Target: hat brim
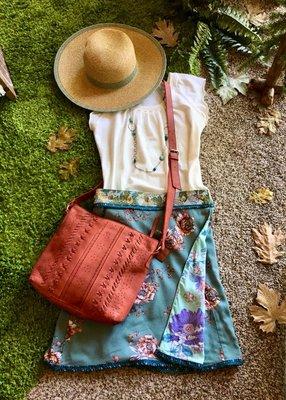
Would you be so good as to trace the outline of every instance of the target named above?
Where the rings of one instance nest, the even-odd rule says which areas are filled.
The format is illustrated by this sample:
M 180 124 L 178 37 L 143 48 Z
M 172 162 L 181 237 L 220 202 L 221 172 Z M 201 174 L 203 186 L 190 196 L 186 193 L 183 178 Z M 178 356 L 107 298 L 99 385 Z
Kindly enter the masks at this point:
M 54 66 L 54 73 L 57 84 L 66 97 L 79 106 L 89 110 L 100 112 L 110 112 L 122 110 L 135 106 L 148 96 L 160 85 L 166 70 L 166 55 L 160 43 L 149 34 L 142 30 L 128 25 L 111 23 L 93 25 L 78 31 L 66 40 L 59 49 L 56 56 Z M 84 68 L 83 55 L 87 38 L 97 29 L 101 29 L 104 27 L 114 27 L 125 32 L 129 36 L 133 43 L 136 55 L 138 72 L 130 82 L 121 88 L 111 89 L 101 88 L 95 85 L 87 78 Z

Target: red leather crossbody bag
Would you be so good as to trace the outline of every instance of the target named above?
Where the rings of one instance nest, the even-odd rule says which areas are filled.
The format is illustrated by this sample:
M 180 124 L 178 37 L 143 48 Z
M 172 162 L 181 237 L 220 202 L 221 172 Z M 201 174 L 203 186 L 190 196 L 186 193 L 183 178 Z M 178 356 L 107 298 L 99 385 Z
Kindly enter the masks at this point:
M 124 320 L 128 314 L 134 302 L 147 273 L 151 261 L 154 256 L 162 260 L 166 254 L 165 249 L 165 238 L 174 203 L 175 190 L 180 188 L 180 183 L 178 169 L 178 155 L 176 144 L 172 103 L 169 83 L 164 82 L 168 129 L 169 155 L 168 189 L 166 198 L 164 220 L 161 241 L 152 237 L 155 230 L 156 222 L 155 220 L 149 236 L 121 223 L 101 217 L 88 211 L 80 206 L 81 202 L 95 195 L 96 187 L 70 202 L 60 225 L 41 254 L 33 268 L 29 281 L 36 290 L 46 298 L 59 307 L 78 317 L 104 323 L 115 324 Z

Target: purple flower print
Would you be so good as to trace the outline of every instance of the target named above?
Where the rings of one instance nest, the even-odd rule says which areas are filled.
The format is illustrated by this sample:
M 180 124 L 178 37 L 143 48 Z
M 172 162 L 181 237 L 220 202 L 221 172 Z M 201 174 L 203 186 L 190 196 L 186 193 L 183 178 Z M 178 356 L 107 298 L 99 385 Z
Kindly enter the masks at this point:
M 170 340 L 173 341 L 182 343 L 182 344 L 191 346 L 194 351 L 201 351 L 203 344 L 203 336 L 204 318 L 204 314 L 200 308 L 194 312 L 184 309 L 179 313 L 174 315 L 171 321 L 168 326 L 170 331 Z
M 201 291 L 202 292 L 204 291 L 205 285 L 205 281 L 203 276 L 198 275 L 194 275 L 194 280 L 197 290 Z

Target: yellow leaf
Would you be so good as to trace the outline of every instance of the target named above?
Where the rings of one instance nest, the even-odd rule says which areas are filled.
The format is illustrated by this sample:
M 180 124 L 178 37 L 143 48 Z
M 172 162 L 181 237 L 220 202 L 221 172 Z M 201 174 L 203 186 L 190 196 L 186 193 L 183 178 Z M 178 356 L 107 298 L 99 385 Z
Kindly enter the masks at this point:
M 79 166 L 79 160 L 78 158 L 68 161 L 64 162 L 60 167 L 59 173 L 61 178 L 64 180 L 68 180 L 70 177 L 75 176 L 77 175 Z
M 266 204 L 267 202 L 271 202 L 273 198 L 273 193 L 269 188 L 265 188 L 264 187 L 260 188 L 250 194 L 250 200 L 257 204 Z
M 65 150 L 69 149 L 69 145 L 72 143 L 75 138 L 76 131 L 74 129 L 65 127 L 64 126 L 59 128 L 59 130 L 57 134 L 52 134 L 49 139 L 47 146 L 48 150 L 54 153 L 58 150 Z
M 260 329 L 267 333 L 274 332 L 276 325 L 276 321 L 281 324 L 286 324 L 286 300 L 284 299 L 279 306 L 280 297 L 281 297 L 280 293 L 270 288 L 265 284 L 260 283 L 259 286 L 256 301 L 260 306 L 253 305 L 249 307 L 250 312 L 255 322 L 262 322 Z
M 152 35 L 160 40 L 161 44 L 164 44 L 169 47 L 175 47 L 177 44 L 179 34 L 175 31 L 173 24 L 170 21 L 164 20 L 159 19 L 159 21 L 155 23 L 155 27 L 157 27 L 153 29 Z
M 256 126 L 259 128 L 258 132 L 262 134 L 269 135 L 276 132 L 277 128 L 279 125 L 281 121 L 281 115 L 280 111 L 273 109 L 269 109 L 261 116 L 260 116 Z
M 256 252 L 258 256 L 258 261 L 262 263 L 271 265 L 278 262 L 277 258 L 282 256 L 285 253 L 282 251 L 278 251 L 277 248 L 279 246 L 285 241 L 285 236 L 280 229 L 278 229 L 272 233 L 272 227 L 265 222 L 264 224 L 258 227 L 258 229 L 252 229 L 252 235 L 256 246 L 252 247 Z

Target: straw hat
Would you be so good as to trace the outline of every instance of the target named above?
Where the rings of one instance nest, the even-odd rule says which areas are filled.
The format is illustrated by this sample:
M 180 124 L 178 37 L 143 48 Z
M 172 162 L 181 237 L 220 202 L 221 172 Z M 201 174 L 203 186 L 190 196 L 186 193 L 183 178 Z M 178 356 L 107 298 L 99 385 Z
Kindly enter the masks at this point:
M 157 40 L 147 33 L 137 28 L 121 24 L 97 24 L 78 31 L 65 41 L 58 51 L 56 57 L 54 67 L 55 78 L 62 92 L 74 103 L 87 109 L 100 112 L 118 111 L 132 107 L 140 102 L 149 95 L 160 85 L 166 69 L 166 58 L 164 50 Z

